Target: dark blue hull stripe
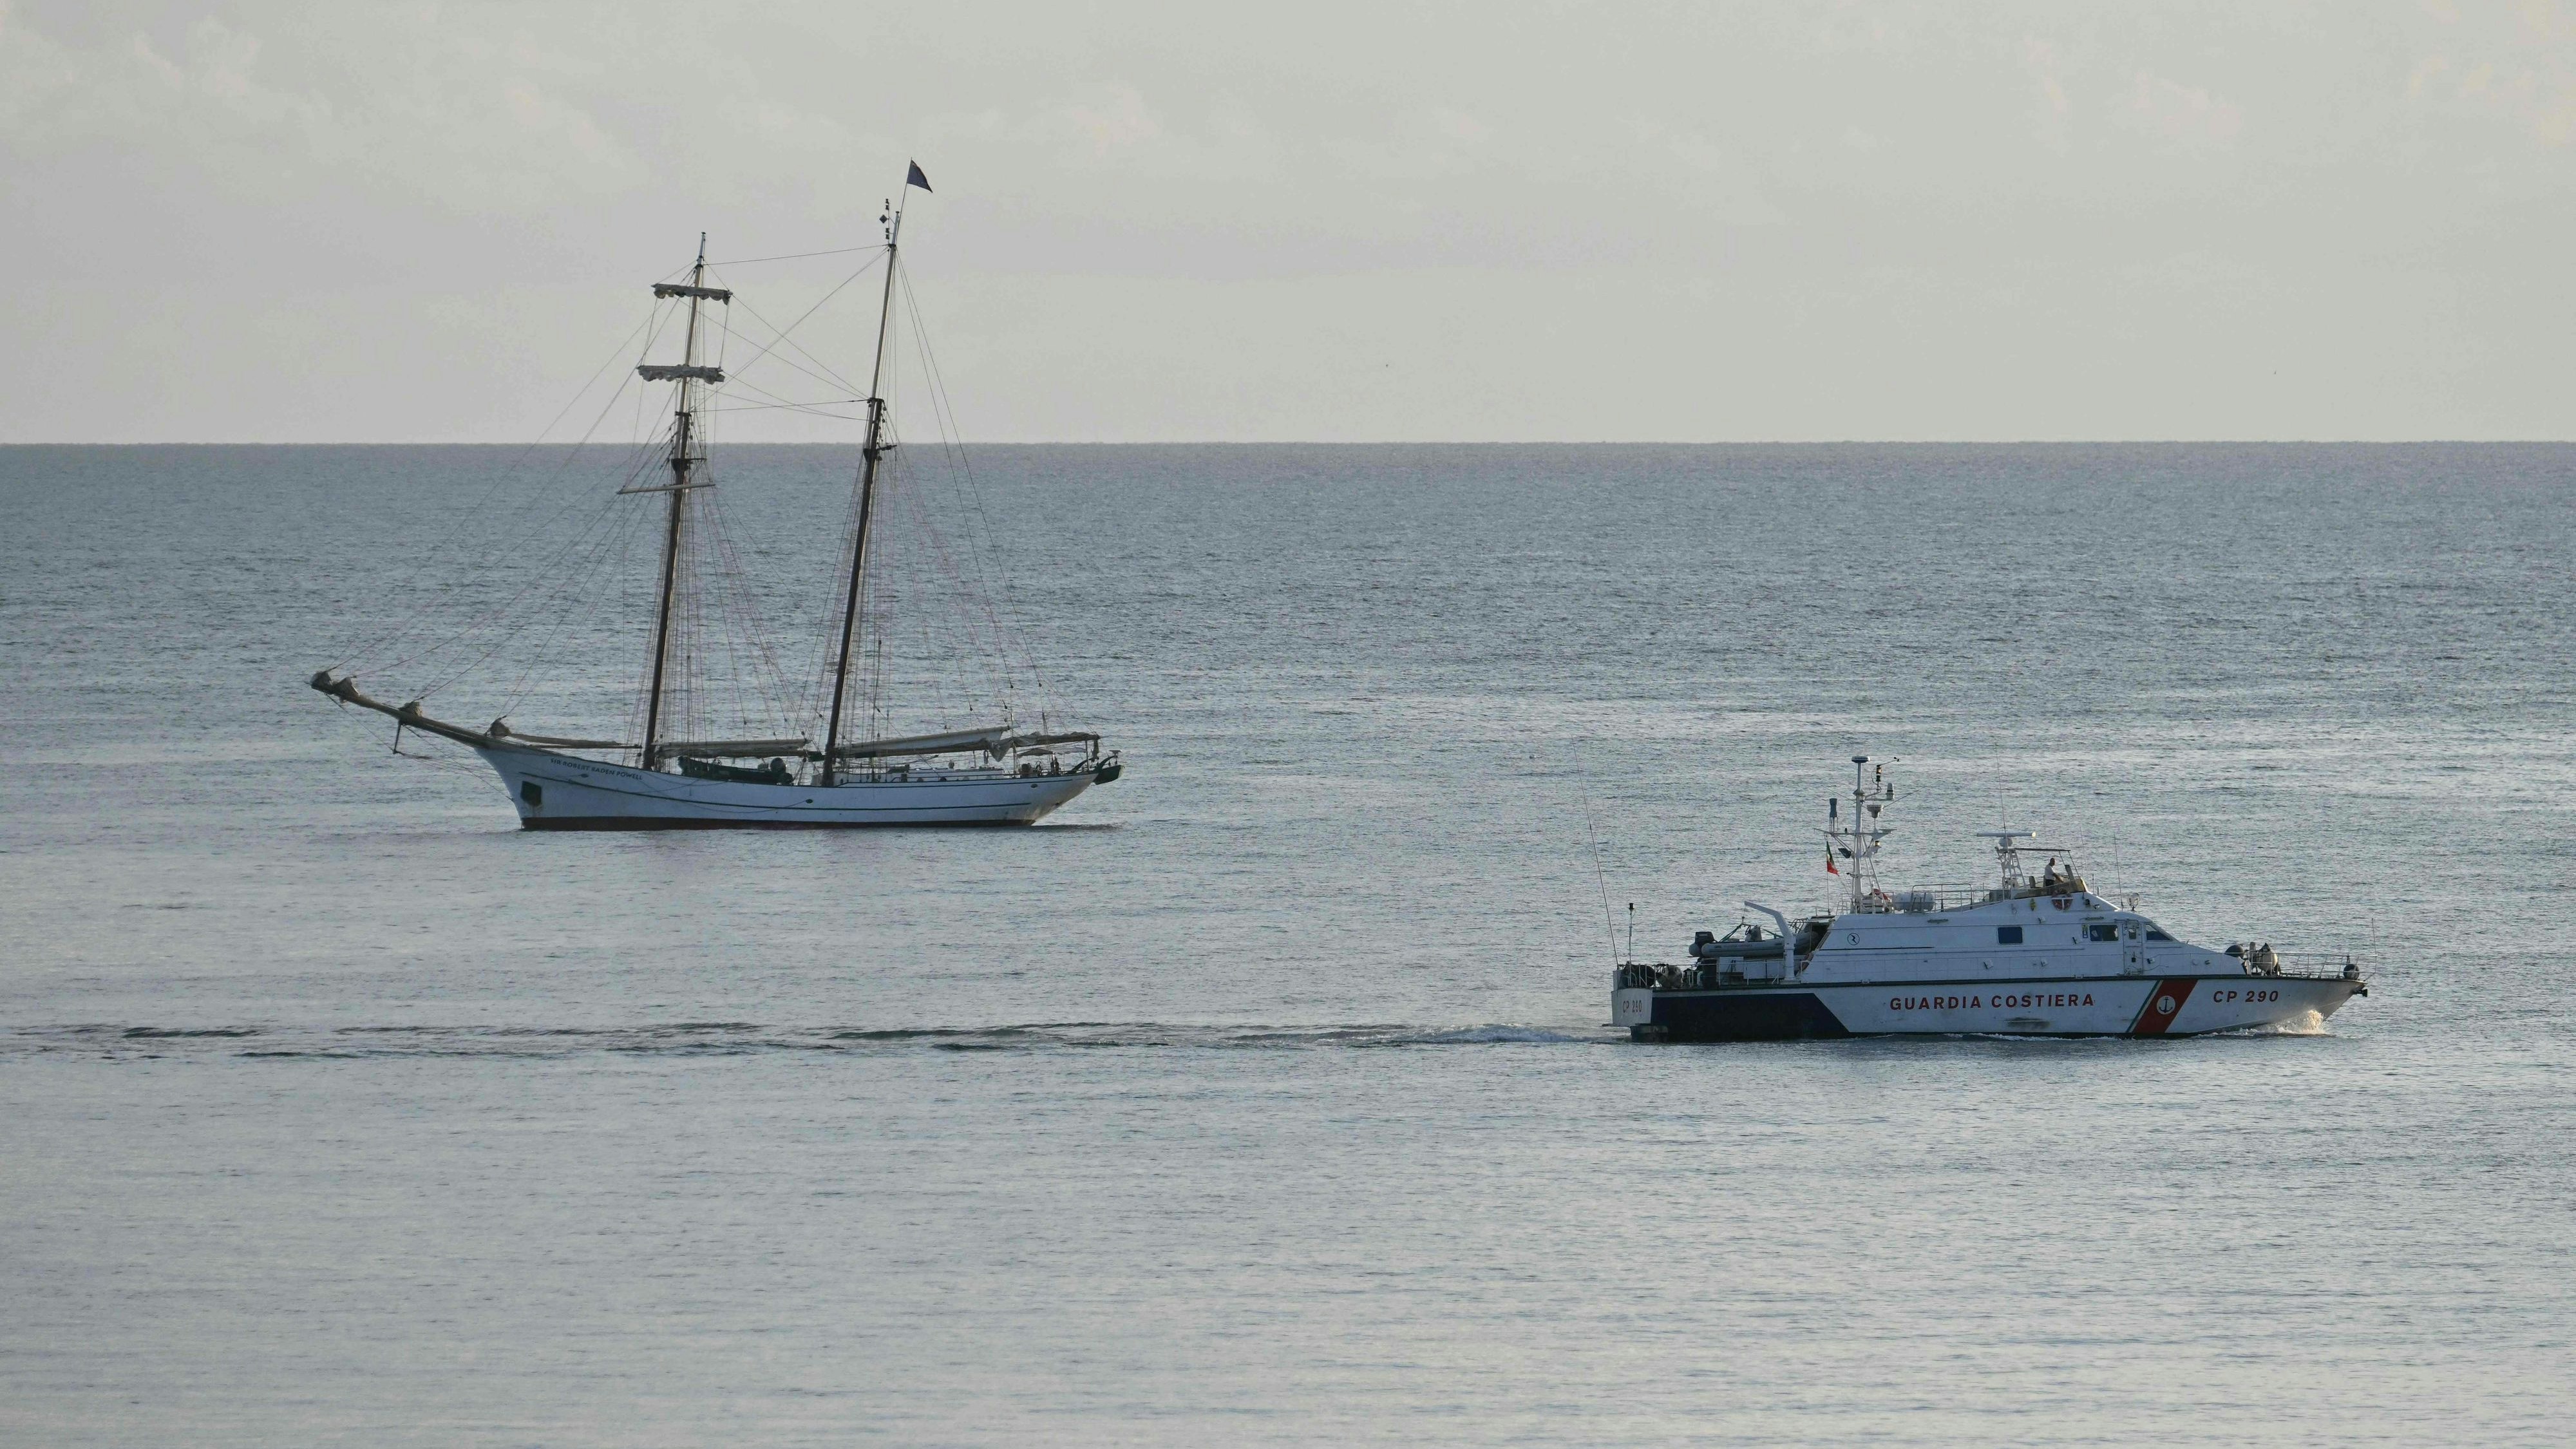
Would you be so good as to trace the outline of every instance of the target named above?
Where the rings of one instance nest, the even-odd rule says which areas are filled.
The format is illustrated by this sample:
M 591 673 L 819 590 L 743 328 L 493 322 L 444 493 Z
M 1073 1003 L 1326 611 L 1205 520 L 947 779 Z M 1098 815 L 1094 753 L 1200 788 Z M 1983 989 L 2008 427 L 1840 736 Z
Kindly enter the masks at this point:
M 1676 1041 L 1765 1041 L 1844 1038 L 1852 1035 L 1816 994 L 1802 993 L 1716 994 L 1655 997 L 1652 1025 L 1632 1029 L 1633 1037 Z

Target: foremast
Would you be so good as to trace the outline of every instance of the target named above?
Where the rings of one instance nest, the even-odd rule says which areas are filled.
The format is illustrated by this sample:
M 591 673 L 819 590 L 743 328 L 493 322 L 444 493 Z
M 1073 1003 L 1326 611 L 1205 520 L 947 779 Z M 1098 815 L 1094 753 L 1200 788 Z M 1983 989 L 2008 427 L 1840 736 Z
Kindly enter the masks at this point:
M 721 369 L 699 364 L 702 310 L 708 300 L 730 304 L 730 290 L 705 287 L 704 232 L 687 284 L 658 283 L 651 289 L 656 299 L 679 298 L 687 301 L 688 315 L 682 363 L 675 365 L 643 364 L 636 371 L 647 381 L 677 381 L 675 414 L 669 459 L 670 481 L 660 486 L 620 490 L 632 493 L 668 493 L 665 541 L 660 571 L 657 612 L 639 764 L 648 771 L 658 767 L 678 570 L 684 549 L 689 493 L 712 484 L 704 478 L 707 444 L 698 418 L 703 408 L 703 389 L 723 381 Z
M 832 786 L 837 776 L 838 748 L 863 587 L 874 499 L 881 461 L 892 446 L 885 438 L 887 405 L 882 393 L 903 207 L 912 186 L 930 187 L 916 163 L 909 168 L 906 184 L 880 219 L 885 228 L 886 251 L 879 326 L 873 358 L 857 512 L 832 688 L 817 783 Z

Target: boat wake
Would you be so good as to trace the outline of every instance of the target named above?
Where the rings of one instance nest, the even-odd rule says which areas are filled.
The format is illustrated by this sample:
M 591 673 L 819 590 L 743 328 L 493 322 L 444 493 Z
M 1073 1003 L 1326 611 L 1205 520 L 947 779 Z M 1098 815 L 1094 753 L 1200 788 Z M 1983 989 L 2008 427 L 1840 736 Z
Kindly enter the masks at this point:
M 131 1026 L 98 1024 L 23 1028 L 0 1034 L 0 1056 L 68 1055 L 138 1060 L 219 1054 L 235 1058 L 348 1059 L 455 1057 L 556 1058 L 601 1054 L 728 1055 L 787 1052 L 845 1053 L 924 1051 L 951 1053 L 1110 1050 L 1222 1051 L 1584 1045 L 1624 1042 L 1624 1036 L 1495 1024 L 1442 1028 L 1418 1024 L 1292 1025 L 1123 1022 L 1054 1022 L 956 1027 L 793 1027 L 734 1021 L 693 1021 L 635 1026 Z

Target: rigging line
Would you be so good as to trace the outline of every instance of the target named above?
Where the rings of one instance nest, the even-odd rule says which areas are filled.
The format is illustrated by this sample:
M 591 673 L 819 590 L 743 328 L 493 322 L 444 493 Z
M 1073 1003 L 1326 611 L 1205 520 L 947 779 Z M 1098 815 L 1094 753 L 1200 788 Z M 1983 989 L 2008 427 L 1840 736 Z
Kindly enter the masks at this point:
M 470 581 L 479 582 L 509 562 L 519 545 L 515 543 L 505 546 L 468 575 L 460 575 L 434 595 L 427 606 L 416 610 L 403 628 L 374 646 L 370 653 L 388 650 L 436 616 L 447 598 Z M 622 382 L 556 470 L 543 486 L 552 489 L 572 467 L 629 384 Z M 533 529 L 522 529 L 517 536 L 519 541 L 542 537 L 568 512 L 589 496 L 577 491 L 567 497 Z M 426 651 L 416 650 L 384 665 L 390 671 L 418 659 L 435 655 L 443 646 L 433 645 Z M 464 633 L 468 635 L 489 621 L 489 613 L 467 624 Z M 645 345 L 647 352 L 661 329 L 657 326 Z M 487 507 L 500 486 L 496 483 L 494 490 L 478 508 Z M 465 520 L 460 520 L 458 533 L 460 537 Z M 640 405 L 642 389 L 636 390 Z
M 789 408 L 818 407 L 830 404 L 812 403 L 786 397 L 745 378 L 736 377 L 729 379 L 728 393 L 737 388 L 770 400 L 770 405 Z M 864 398 L 851 400 L 865 402 Z
M 912 611 L 924 636 L 923 660 L 944 662 L 944 669 L 933 679 L 943 717 L 958 717 L 962 699 L 963 714 L 981 717 L 988 713 L 982 700 L 985 684 L 973 664 L 986 659 L 1000 666 L 990 681 L 1007 700 L 1012 686 L 1008 660 L 998 641 L 979 623 L 978 610 L 990 624 L 989 599 L 982 595 L 950 549 L 947 537 L 928 510 L 922 489 L 908 490 L 902 500 L 907 516 L 913 521 L 921 547 L 907 558 L 904 579 L 914 582 L 923 598 L 938 596 L 950 601 L 945 624 L 934 631 L 926 608 Z M 928 638 L 939 632 L 952 632 L 957 643 L 932 646 Z M 943 589 L 936 586 L 942 578 L 951 586 Z
M 887 669 L 895 645 L 888 629 L 882 626 L 875 634 L 867 697 L 869 717 L 876 721 L 877 733 L 890 733 L 891 709 L 886 700 Z M 891 618 L 893 606 L 901 600 L 895 581 L 882 575 L 868 587 L 870 612 Z
M 926 598 L 933 593 L 934 574 L 956 585 L 951 596 L 963 598 L 973 590 L 949 553 L 942 535 L 927 513 L 918 490 L 907 490 L 900 501 L 927 545 L 919 557 L 908 562 L 907 574 L 920 583 L 919 593 Z M 951 687 L 966 696 L 971 713 L 974 690 L 963 669 L 953 662 L 949 673 L 936 676 L 932 682 L 940 697 L 940 708 L 954 717 L 954 709 L 945 702 Z M 981 652 L 972 611 L 962 607 L 955 608 L 956 623 L 970 651 Z M 940 651 L 930 648 L 925 640 L 924 659 L 939 657 Z M 926 619 L 926 610 L 915 610 L 915 617 Z M 955 660 L 955 651 L 948 651 L 948 657 Z
M 563 516 L 584 502 L 596 503 L 602 510 L 583 526 L 583 531 L 558 543 L 554 554 L 545 560 L 550 564 L 580 547 L 590 530 L 599 526 L 601 517 L 615 509 L 615 494 L 602 498 L 581 491 L 568 496 L 553 512 L 521 532 L 521 539 L 545 539 Z M 414 651 L 386 664 L 388 669 L 435 657 L 447 649 L 468 643 L 476 632 L 489 626 L 527 591 L 524 586 L 517 594 L 471 618 L 456 636 Z M 474 575 L 479 580 L 495 573 L 513 560 L 513 549 L 504 549 Z
M 425 699 L 459 681 L 529 630 L 528 624 L 519 624 L 497 631 L 488 645 L 432 681 L 417 697 Z M 588 529 L 583 536 L 588 557 L 594 564 L 623 533 L 634 511 L 602 509 L 602 516 L 611 519 L 609 528 L 599 530 L 597 539 L 590 538 Z M 511 607 L 542 584 L 547 591 L 539 597 L 551 599 L 567 578 L 594 572 L 590 569 L 557 571 L 552 560 L 503 607 Z M 568 558 L 572 550 L 566 549 L 558 556 Z
M 1031 646 L 1018 628 L 1019 610 L 1010 572 L 986 553 L 998 553 L 998 541 L 980 484 L 962 441 L 962 428 L 957 423 L 952 397 L 948 392 L 907 274 L 903 277 L 908 307 L 913 316 L 915 337 L 931 387 L 935 418 L 941 421 L 944 451 L 953 456 L 963 493 L 983 524 L 982 548 L 976 550 L 976 561 L 997 583 L 1014 626 L 1006 629 L 998 617 L 993 620 L 1006 688 L 1011 684 L 1012 662 L 1007 651 L 1017 645 L 1042 711 L 1051 692 Z
M 922 355 L 934 409 L 934 421 L 941 427 L 944 451 L 953 455 L 964 494 L 982 524 L 984 548 L 997 553 L 999 546 L 980 484 L 964 448 L 953 405 L 910 282 L 907 271 L 900 276 L 918 350 Z M 1021 615 L 1010 571 L 986 556 L 984 550 L 974 550 L 978 565 L 998 586 L 1015 627 L 1006 629 L 999 617 L 991 617 L 1006 688 L 1010 688 L 1013 665 L 1008 653 L 1015 643 L 1042 711 L 1052 692 L 1032 646 L 1016 627 Z M 984 602 L 988 617 L 993 615 L 989 595 Z
M 846 391 L 857 391 L 855 382 L 842 377 L 801 348 L 796 348 L 797 353 L 816 363 L 815 367 L 807 367 L 786 354 L 765 350 L 732 374 L 736 380 L 759 362 L 774 355 L 776 361 L 822 383 Z M 748 345 L 760 346 L 757 340 L 719 321 L 718 325 L 727 337 L 740 337 Z
M 495 626 L 533 590 L 546 581 L 553 568 L 580 548 L 604 519 L 618 512 L 616 493 L 593 499 L 598 508 L 582 531 L 558 544 L 527 584 L 473 618 L 458 636 L 413 653 L 388 668 L 436 657 L 451 647 L 468 648 L 477 632 Z M 541 521 L 531 535 L 539 537 L 576 504 L 588 495 L 574 494 L 556 513 Z M 491 647 L 496 648 L 528 627 L 523 624 L 503 628 Z M 497 570 L 508 559 L 506 553 L 485 571 Z M 454 679 L 452 675 L 433 688 L 442 688 Z M 427 691 L 417 697 L 428 698 Z
M 738 377 L 731 382 L 767 398 L 771 402 L 746 402 L 738 407 L 708 407 L 708 413 L 803 413 L 808 418 L 828 418 L 836 423 L 866 423 L 866 415 L 851 415 L 847 413 L 828 413 L 819 402 L 797 402 L 789 397 L 781 397 L 755 382 L 744 382 Z M 866 397 L 854 397 L 850 402 L 866 402 Z
M 582 607 L 587 597 L 610 578 L 611 571 L 605 566 L 611 558 L 623 559 L 629 553 L 637 533 L 646 516 L 646 510 L 614 509 L 617 523 L 605 532 L 581 568 L 566 575 L 572 581 L 547 633 L 531 652 L 525 669 L 503 690 L 498 717 L 506 718 L 524 698 L 536 674 L 550 654 L 556 637 L 577 617 L 590 617 L 593 607 Z
M 791 348 L 828 373 L 832 371 L 830 366 L 793 341 L 791 334 L 842 291 L 872 271 L 878 261 L 872 260 L 847 276 L 811 305 L 784 329 L 778 328 L 746 300 L 740 300 L 745 312 L 774 333 L 776 340 L 766 346 L 739 370 L 747 370 L 782 345 Z M 854 382 L 835 377 L 833 381 L 846 390 L 857 391 Z
M 448 536 L 418 556 L 415 565 L 415 576 L 430 560 L 443 554 L 472 522 L 488 510 L 494 498 L 546 437 L 597 383 L 602 376 L 625 356 L 638 334 L 654 328 L 654 315 L 649 311 L 646 319 L 627 335 L 552 420 L 499 471 L 490 487 L 473 508 L 459 515 Z M 419 618 L 415 615 L 392 626 L 345 654 L 330 666 L 335 670 L 378 650 L 389 646 Z M 565 462 L 542 487 L 550 488 L 561 479 L 563 472 L 596 430 L 598 419 L 573 447 Z M 608 405 L 613 406 L 617 397 L 623 393 L 626 384 L 622 383 L 617 392 L 612 394 Z
M 779 329 L 746 298 L 742 302 L 745 312 L 761 325 L 768 328 L 775 334 L 776 340 L 771 346 L 785 346 L 804 357 L 816 367 L 838 379 L 838 373 L 829 362 L 817 356 L 793 339 L 792 334 L 842 290 L 870 272 L 882 257 L 865 264 L 819 299 L 785 329 Z M 840 385 L 851 391 L 858 391 L 854 381 L 839 378 Z
M 829 406 L 865 402 L 864 398 L 851 397 L 821 400 L 814 402 L 800 402 L 784 401 L 768 403 L 751 403 L 701 409 L 705 413 L 791 409 L 814 410 Z M 821 414 L 857 421 L 865 419 L 849 419 L 849 415 Z
M 887 733 L 887 713 L 883 701 L 887 654 L 890 646 L 887 627 L 881 623 L 869 633 L 868 671 L 864 694 L 866 715 L 874 724 L 874 733 Z M 865 581 L 862 596 L 862 621 L 878 621 L 893 618 L 887 607 L 890 585 L 887 570 L 879 569 L 864 576 Z M 899 469 L 880 463 L 879 487 L 891 495 Z
M 1614 967 L 1620 964 L 1618 955 L 1616 922 L 1606 885 L 1606 869 L 1603 864 L 1597 832 L 1594 823 L 1588 784 L 1581 775 L 1582 764 L 1578 755 L 1577 762 L 1578 782 L 1583 798 L 1588 837 L 1590 841 L 1603 908 L 1610 953 Z
M 853 553 L 856 546 L 856 523 L 860 505 L 860 485 L 854 469 L 832 558 L 832 566 L 819 591 L 827 606 L 826 626 L 811 635 L 810 669 L 799 678 L 811 681 L 806 696 L 817 731 L 821 730 L 828 712 L 831 683 L 835 675 L 833 629 L 830 625 L 830 613 L 837 613 L 843 601 L 846 581 L 853 576 Z
M 514 549 L 506 546 L 471 574 L 460 574 L 432 596 L 427 605 L 416 611 L 401 630 L 371 646 L 367 652 L 372 653 L 389 649 L 414 628 L 424 625 L 436 615 L 448 596 L 507 560 Z M 610 411 L 634 380 L 628 377 L 604 402 L 600 412 L 567 452 L 553 474 L 540 485 L 539 493 L 556 488 L 578 461 Z M 483 498 L 472 509 L 461 515 L 456 530 L 432 552 L 443 551 L 461 537 L 466 526 L 489 509 L 525 455 L 499 476 Z M 643 343 L 647 354 L 663 326 L 667 324 L 667 314 L 658 324 L 649 313 L 645 326 L 652 330 Z M 575 494 L 560 505 L 545 522 L 549 525 L 575 504 L 581 495 Z M 634 334 L 630 334 L 625 345 L 632 345 Z M 591 384 L 585 384 L 585 393 Z M 591 381 L 595 384 L 598 374 Z
M 500 689 L 495 718 L 505 719 L 516 712 L 539 671 L 551 656 L 556 637 L 579 615 L 587 617 L 593 604 L 586 591 L 571 592 L 558 604 L 546 633 L 528 652 L 527 661 L 519 674 Z M 600 575 L 596 560 L 607 554 L 623 555 L 626 529 L 622 526 L 605 534 L 588 570 L 594 583 Z
M 945 535 L 925 508 L 920 490 L 905 490 L 902 502 L 926 547 L 927 560 L 939 574 L 955 585 L 955 592 L 961 603 L 957 613 L 970 645 L 975 644 L 973 616 L 963 604 L 973 602 L 974 586 L 951 556 Z
M 428 663 L 453 650 L 468 650 L 520 599 L 554 573 L 555 566 L 589 544 L 596 534 L 611 523 L 614 510 L 605 500 L 593 499 L 594 510 L 575 532 L 556 540 L 552 551 L 533 564 L 531 580 L 507 598 L 468 619 L 456 633 L 423 645 L 382 665 L 389 672 Z M 486 573 L 497 571 L 502 566 L 497 561 Z M 553 520 L 549 519 L 542 527 L 551 527 Z M 426 691 L 415 697 L 428 698 Z
M 769 410 L 781 409 L 802 411 L 812 415 L 847 421 L 865 422 L 864 417 L 855 418 L 845 415 L 822 411 L 823 404 L 812 404 L 786 398 L 739 377 L 729 379 L 730 385 L 773 400 L 766 404 L 745 404 L 737 407 L 712 409 L 706 411 Z M 864 401 L 864 399 L 851 399 L 848 401 Z
M 948 557 L 945 534 L 931 520 L 924 518 L 921 524 L 930 544 L 939 551 L 940 560 L 958 584 L 962 602 L 983 614 L 988 637 L 977 641 L 973 616 L 963 608 L 960 612 L 971 644 L 980 649 L 989 646 L 1006 690 L 1009 686 L 1013 667 L 1004 626 L 992 606 L 991 593 L 985 584 L 995 573 L 971 525 L 959 535 L 959 551 L 980 577 L 970 580 L 964 569 Z M 952 478 L 958 471 L 952 456 Z M 955 450 L 942 448 L 945 455 Z
M 629 432 L 629 437 L 656 439 L 660 436 L 659 426 L 648 432 L 645 421 L 646 413 L 647 389 L 638 386 L 634 391 L 636 410 Z
M 706 265 L 711 269 L 721 266 L 744 265 L 768 262 L 847 254 L 864 251 L 882 251 L 881 245 L 870 245 L 773 256 L 730 260 L 722 262 L 710 262 Z
M 720 495 L 711 492 L 706 499 L 708 531 L 716 557 L 719 606 L 735 616 L 734 621 L 755 657 L 753 662 L 766 666 L 769 678 L 753 675 L 753 688 L 763 694 L 767 706 L 784 717 L 782 707 L 787 688 L 785 674 L 768 645 L 768 631 L 752 595 L 724 517 Z

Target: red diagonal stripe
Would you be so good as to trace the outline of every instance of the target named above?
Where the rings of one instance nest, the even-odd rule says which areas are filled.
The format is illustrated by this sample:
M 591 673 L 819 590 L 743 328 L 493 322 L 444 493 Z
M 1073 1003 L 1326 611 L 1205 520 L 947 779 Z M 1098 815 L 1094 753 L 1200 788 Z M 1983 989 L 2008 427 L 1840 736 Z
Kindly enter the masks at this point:
M 2164 1035 L 2189 998 L 2196 983 L 2194 978 L 2161 979 L 2149 996 L 2138 1018 L 2133 1024 L 2130 1035 Z

